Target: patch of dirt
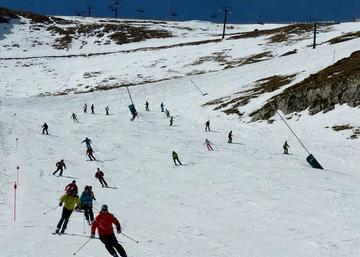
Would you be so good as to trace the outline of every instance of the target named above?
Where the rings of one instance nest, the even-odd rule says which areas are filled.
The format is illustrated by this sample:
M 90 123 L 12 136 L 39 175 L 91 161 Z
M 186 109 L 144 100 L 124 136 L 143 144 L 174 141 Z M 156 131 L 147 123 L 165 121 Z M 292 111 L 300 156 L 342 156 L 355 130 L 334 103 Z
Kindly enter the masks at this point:
M 353 130 L 353 133 L 350 137 L 350 139 L 357 139 L 360 135 L 360 128 L 357 128 Z
M 295 50 L 289 51 L 285 53 L 280 56 L 281 57 L 292 55 L 297 53 L 297 49 L 293 49 Z
M 277 75 L 258 80 L 255 84 L 253 88 L 235 93 L 234 95 L 222 97 L 208 102 L 202 105 L 205 106 L 216 105 L 215 110 L 225 109 L 221 110 L 227 114 L 238 114 L 240 117 L 244 114 L 239 112 L 239 107 L 243 106 L 247 104 L 252 100 L 265 93 L 272 92 L 280 88 L 285 85 L 289 84 L 295 78 L 296 74 L 291 75 L 281 76 Z
M 86 72 L 83 74 L 83 78 L 91 78 L 96 77 L 101 74 L 103 73 L 101 72 Z
M 272 58 L 273 56 L 271 52 L 272 51 L 266 51 L 261 53 L 248 56 L 249 57 L 235 59 L 231 60 L 226 63 L 225 68 L 226 69 L 237 67 L 244 65 L 251 64 L 259 62 L 268 60 Z
M 253 38 L 263 36 L 267 36 L 268 38 L 268 43 L 285 43 L 289 41 L 291 39 L 295 37 L 301 37 L 313 31 L 315 25 L 311 24 L 291 24 L 293 25 L 289 25 L 282 27 L 273 29 L 263 30 L 259 30 L 255 29 L 254 31 L 241 33 L 230 37 L 227 39 L 234 39 Z M 325 29 L 328 29 L 329 25 L 325 24 L 324 23 Z
M 60 27 L 55 25 L 47 27 L 47 30 L 52 32 L 53 36 L 60 35 L 61 37 L 57 38 L 52 46 L 57 49 L 61 49 L 68 48 L 74 39 L 78 39 L 83 36 L 86 37 L 96 37 L 100 39 L 104 38 L 108 45 L 109 43 L 106 39 L 110 39 L 119 45 L 133 42 L 137 42 L 153 38 L 168 38 L 173 36 L 169 31 L 164 30 L 148 29 L 147 27 L 141 26 L 141 27 L 130 25 L 124 23 L 110 24 L 112 23 L 104 24 L 95 23 L 91 24 L 78 24 L 74 26 Z M 98 39 L 98 44 L 102 43 Z
M 192 66 L 200 65 L 206 62 L 216 62 L 225 67 L 223 69 L 227 69 L 241 66 L 242 65 L 250 64 L 267 60 L 273 57 L 270 51 L 263 52 L 258 54 L 251 55 L 247 57 L 243 58 L 239 58 L 233 59 L 223 51 L 221 52 L 216 52 L 211 54 L 213 55 L 209 56 L 205 56 L 198 59 L 189 65 Z
M 343 42 L 350 40 L 357 39 L 355 38 L 360 38 L 360 31 L 356 31 L 358 32 L 353 32 L 344 34 L 340 36 L 333 38 L 327 41 L 328 42 L 331 44 L 335 44 Z
M 263 120 L 267 120 L 272 117 L 275 113 L 271 105 L 287 114 L 308 110 L 310 115 L 313 115 L 320 112 L 326 112 L 334 109 L 336 104 L 347 104 L 352 107 L 360 106 L 360 51 L 355 51 L 350 57 L 345 58 L 326 68 L 298 83 L 286 89 L 280 94 L 273 97 L 260 109 L 250 114 L 252 121 Z
M 193 66 L 200 65 L 206 62 L 217 62 L 223 65 L 228 62 L 227 59 L 231 57 L 227 55 L 223 52 L 213 52 L 211 56 L 207 56 L 201 57 L 189 65 Z
M 335 131 L 339 131 L 353 129 L 352 125 L 351 127 L 350 124 L 345 124 L 347 125 L 337 125 L 332 127 L 333 130 Z

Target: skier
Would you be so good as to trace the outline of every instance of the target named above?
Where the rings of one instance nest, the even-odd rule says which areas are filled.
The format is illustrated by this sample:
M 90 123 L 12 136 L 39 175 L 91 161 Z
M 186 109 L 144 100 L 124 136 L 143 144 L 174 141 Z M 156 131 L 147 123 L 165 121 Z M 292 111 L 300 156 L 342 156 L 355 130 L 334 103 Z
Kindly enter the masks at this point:
M 232 143 L 232 130 L 231 130 L 228 135 L 228 143 Z
M 108 187 L 107 183 L 104 179 L 104 173 L 98 168 L 97 167 L 97 172 L 95 174 L 95 178 L 97 178 L 98 179 L 102 186 L 102 187 L 106 186 L 104 187 Z
M 78 194 L 78 188 L 76 184 L 76 180 L 73 180 L 72 182 L 65 187 L 65 193 L 68 193 L 75 192 L 73 193 Z
M 128 257 L 124 249 L 118 242 L 113 231 L 113 223 L 116 227 L 118 235 L 121 231 L 121 226 L 119 222 L 114 215 L 108 212 L 108 205 L 102 205 L 100 212 L 96 217 L 91 227 L 91 238 L 95 238 L 95 233 L 96 229 L 98 230 L 99 238 L 106 248 L 110 254 L 114 257 L 118 257 L 117 251 L 121 257 Z
M 95 114 L 94 109 L 94 104 L 92 104 L 91 107 L 91 113 L 94 114 Z
M 148 111 L 149 111 L 149 104 L 146 100 L 145 106 L 145 110 Z
M 170 113 L 168 109 L 165 109 L 166 118 L 167 116 L 169 118 L 170 117 Z
M 170 119 L 170 126 L 174 125 L 173 124 L 173 116 L 171 116 Z
M 42 133 L 43 134 L 45 134 L 45 132 L 47 136 L 48 134 L 48 126 L 46 122 L 45 122 L 42 127 L 43 128 Z
M 106 115 L 109 115 L 109 106 L 107 106 L 105 107 Z
M 83 109 L 84 113 L 87 113 L 87 104 L 85 102 Z
M 172 157 L 175 165 L 177 166 L 176 160 L 177 162 L 178 160 L 178 162 L 181 166 L 182 164 L 178 158 L 178 154 L 174 151 L 172 153 Z
M 57 169 L 53 172 L 53 175 L 55 175 L 59 170 L 60 172 L 59 176 L 62 176 L 63 170 L 63 168 L 66 169 L 66 166 L 63 159 L 58 162 L 56 164 Z
M 80 200 L 78 196 L 75 192 L 76 191 L 72 191 L 63 195 L 60 199 L 59 206 L 61 206 L 64 202 L 64 206 L 62 212 L 61 218 L 58 223 L 57 226 L 55 233 L 59 234 L 63 234 L 65 231 L 67 227 L 68 222 L 73 210 L 75 209 L 78 210 L 80 206 Z
M 79 123 L 78 118 L 77 120 L 77 115 L 74 113 L 72 113 L 71 117 L 75 123 Z
M 210 120 L 208 120 L 205 124 L 205 131 L 209 131 L 210 133 Z
M 91 145 L 92 141 L 88 138 L 86 137 L 81 143 L 81 144 L 85 142 L 87 148 L 91 148 Z
M 286 140 L 283 146 L 284 154 L 290 154 L 288 152 L 288 148 L 290 148 L 290 147 L 287 142 Z
M 96 160 L 94 156 L 93 155 L 93 149 L 90 147 L 89 147 L 86 152 L 86 155 L 89 157 L 90 161 Z
M 206 138 L 204 144 L 205 146 L 206 144 L 207 149 L 212 151 L 213 149 L 211 145 L 213 145 L 213 143 Z
M 163 101 L 160 105 L 161 111 L 162 112 L 164 112 L 164 106 Z
M 86 185 L 80 197 L 80 200 L 81 206 L 84 211 L 84 215 L 86 220 L 90 226 L 94 219 L 93 208 L 93 200 L 96 200 L 90 186 Z

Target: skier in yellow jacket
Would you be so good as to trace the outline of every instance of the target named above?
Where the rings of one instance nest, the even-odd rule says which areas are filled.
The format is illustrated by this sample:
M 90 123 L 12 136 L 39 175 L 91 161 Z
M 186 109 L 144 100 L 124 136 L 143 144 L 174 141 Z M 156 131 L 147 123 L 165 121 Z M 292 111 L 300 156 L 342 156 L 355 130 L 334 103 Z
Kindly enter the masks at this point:
M 57 225 L 57 229 L 56 229 L 55 233 L 59 234 L 63 234 L 65 231 L 67 227 L 68 222 L 73 210 L 76 209 L 78 210 L 80 207 L 80 201 L 79 197 L 76 193 L 74 189 L 73 191 L 67 193 L 63 195 L 60 199 L 59 206 L 62 206 L 63 202 L 65 204 L 64 205 L 61 218 Z

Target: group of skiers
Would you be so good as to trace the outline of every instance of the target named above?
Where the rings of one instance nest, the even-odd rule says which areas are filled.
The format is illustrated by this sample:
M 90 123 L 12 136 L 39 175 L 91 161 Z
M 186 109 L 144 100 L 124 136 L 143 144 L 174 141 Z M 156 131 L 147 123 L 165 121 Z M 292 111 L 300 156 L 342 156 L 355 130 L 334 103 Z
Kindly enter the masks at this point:
M 86 115 L 87 111 L 87 107 L 88 107 L 86 103 L 85 102 L 83 109 L 83 111 Z M 93 103 L 90 108 L 91 108 L 91 113 L 94 114 L 95 114 L 95 108 Z
M 74 179 L 65 189 L 65 193 L 59 200 L 59 206 L 63 206 L 61 217 L 56 227 L 55 233 L 61 234 L 65 233 L 71 214 L 75 210 L 83 210 L 85 219 L 91 227 L 91 238 L 94 238 L 96 230 L 98 230 L 99 238 L 110 254 L 114 257 L 118 257 L 118 254 L 123 257 L 127 256 L 123 247 L 118 243 L 113 230 L 113 225 L 115 225 L 117 233 L 121 233 L 121 227 L 119 221 L 115 218 L 113 214 L 109 213 L 107 205 L 102 205 L 99 213 L 94 219 L 93 205 L 93 201 L 97 201 L 90 185 L 86 185 L 80 197 L 78 195 L 78 188 Z M 96 160 L 93 155 L 92 142 L 87 136 L 81 143 L 85 143 L 86 147 L 86 153 L 90 161 Z M 108 187 L 108 185 L 104 178 L 104 172 L 97 168 L 95 175 L 102 187 Z M 61 177 L 66 166 L 63 159 L 56 163 L 56 169 L 53 173 L 54 176 L 58 171 Z M 170 114 L 169 110 L 164 108 L 165 105 L 161 102 L 160 107 L 160 111 L 165 113 L 166 117 L 170 119 L 170 126 L 173 125 L 174 118 Z M 172 158 L 175 165 L 182 165 L 178 155 L 175 151 L 172 151 Z M 204 144 L 209 151 L 213 151 L 213 143 L 206 138 Z M 286 140 L 283 146 L 284 154 L 288 154 L 288 148 L 290 147 Z M 205 132 L 210 132 L 210 120 L 205 121 Z M 43 129 L 42 134 L 48 134 L 48 126 L 46 122 L 42 126 Z M 228 135 L 228 143 L 232 143 L 233 137 L 233 133 L 231 129 Z M 71 118 L 77 123 L 79 122 L 75 113 L 72 113 Z M 145 106 L 145 111 L 149 111 L 149 103 L 147 100 Z M 109 106 L 105 106 L 106 115 L 109 115 Z M 85 114 L 87 112 L 87 105 L 86 102 L 83 108 Z M 91 113 L 94 114 L 94 106 L 92 103 L 91 108 Z M 132 121 L 137 117 L 137 113 L 133 114 Z
M 109 213 L 107 205 L 102 205 L 99 213 L 94 219 L 93 207 L 93 203 L 96 199 L 91 186 L 86 185 L 80 197 L 78 195 L 78 190 L 75 179 L 65 187 L 65 193 L 59 200 L 59 206 L 63 206 L 61 217 L 56 227 L 55 234 L 64 234 L 66 230 L 70 217 L 73 211 L 78 211 L 83 210 L 86 221 L 91 227 L 91 238 L 95 238 L 96 229 L 98 233 L 100 241 L 104 244 L 109 253 L 114 257 L 128 257 L 123 247 L 118 243 L 113 230 L 113 225 L 115 225 L 117 233 L 121 233 L 121 226 L 119 222 L 113 214 Z
M 95 114 L 95 108 L 94 104 L 91 104 L 90 108 L 91 112 L 91 114 Z M 86 115 L 87 111 L 88 105 L 85 103 L 83 107 L 83 111 Z M 105 109 L 105 114 L 108 115 L 109 115 L 109 110 L 110 112 L 109 106 L 106 106 Z

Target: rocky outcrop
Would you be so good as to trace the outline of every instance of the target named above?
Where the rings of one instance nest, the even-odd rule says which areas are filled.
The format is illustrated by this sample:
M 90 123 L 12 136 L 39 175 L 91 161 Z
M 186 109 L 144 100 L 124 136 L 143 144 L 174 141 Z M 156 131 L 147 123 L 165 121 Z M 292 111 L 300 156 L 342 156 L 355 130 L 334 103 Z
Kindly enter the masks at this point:
M 310 115 L 313 115 L 320 112 L 326 112 L 334 109 L 336 104 L 347 104 L 350 106 L 355 107 L 360 105 L 360 51 L 352 53 L 350 57 L 341 60 L 333 65 L 326 68 L 315 74 L 311 75 L 303 81 L 288 88 L 280 94 L 273 97 L 260 109 L 250 114 L 252 121 L 263 120 L 267 120 L 275 114 L 275 108 L 286 114 L 308 110 Z
M 48 16 L 34 13 L 30 12 L 18 11 L 11 10 L 6 8 L 0 7 L 0 23 L 10 22 L 8 21 L 11 19 L 18 19 L 22 17 L 29 19 L 33 24 L 37 23 L 46 24 L 50 24 L 54 23 L 61 24 L 67 24 L 71 23 L 67 20 L 55 17 Z

